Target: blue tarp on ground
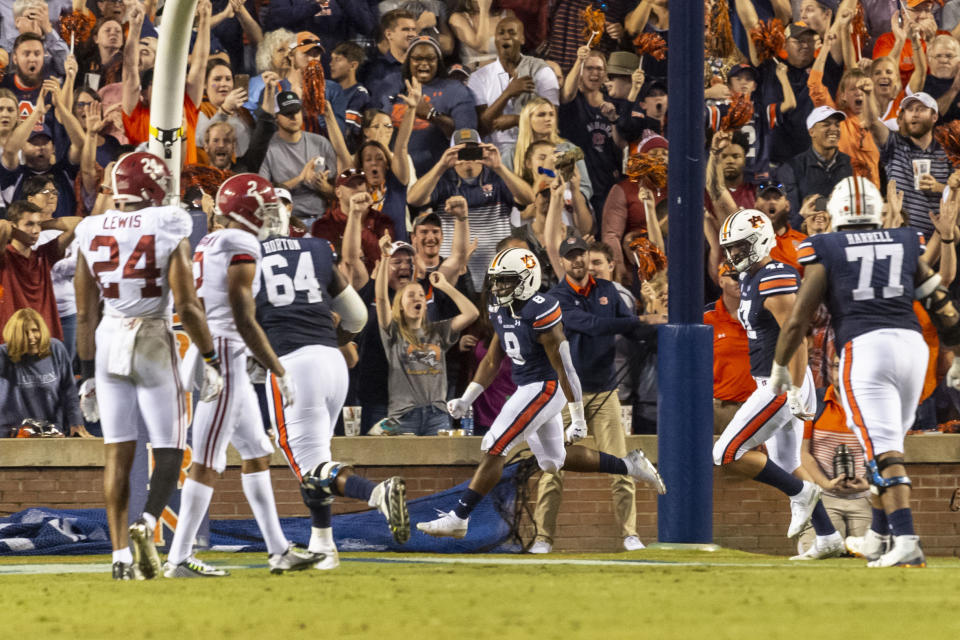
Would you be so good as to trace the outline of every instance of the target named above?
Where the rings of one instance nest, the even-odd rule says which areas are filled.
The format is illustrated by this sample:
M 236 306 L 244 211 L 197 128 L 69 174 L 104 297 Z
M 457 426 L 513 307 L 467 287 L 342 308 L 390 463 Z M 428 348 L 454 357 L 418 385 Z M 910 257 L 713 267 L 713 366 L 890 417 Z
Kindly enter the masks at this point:
M 430 537 L 417 531 L 414 523 L 434 519 L 438 511 L 450 511 L 467 482 L 442 492 L 410 501 L 409 505 L 412 533 L 410 540 L 403 546 L 395 543 L 380 513 L 372 510 L 333 516 L 333 534 L 340 551 L 408 551 L 437 553 L 516 552 L 520 547 L 510 538 L 510 526 L 501 514 L 512 520 L 516 496 L 515 482 L 520 464 L 506 466 L 501 481 L 478 506 L 471 516 L 468 535 L 462 540 Z M 66 510 L 38 507 L 21 511 L 0 520 L 0 555 L 74 555 L 111 553 L 105 509 L 88 509 Z M 255 520 L 219 520 L 210 522 L 211 545 L 243 551 L 266 551 Z M 310 518 L 281 518 L 282 529 L 290 540 L 305 546 L 310 538 Z

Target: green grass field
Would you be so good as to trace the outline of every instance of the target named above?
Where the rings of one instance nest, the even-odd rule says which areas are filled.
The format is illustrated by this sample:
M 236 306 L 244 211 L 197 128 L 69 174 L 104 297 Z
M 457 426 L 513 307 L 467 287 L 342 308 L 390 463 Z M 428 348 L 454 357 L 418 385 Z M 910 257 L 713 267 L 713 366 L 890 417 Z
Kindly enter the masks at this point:
M 868 570 L 861 559 L 838 559 L 798 564 L 776 557 L 724 550 L 713 552 L 647 550 L 620 554 L 555 554 L 545 557 L 493 555 L 449 556 L 341 553 L 341 568 L 331 572 L 311 571 L 272 577 L 266 570 L 264 554 L 206 553 L 204 559 L 233 570 L 229 578 L 116 583 L 109 578 L 106 556 L 0 559 L 0 637 L 12 639 L 57 638 L 352 638 L 454 640 L 461 638 L 535 639 L 602 638 L 764 638 L 844 638 L 960 639 L 960 619 L 957 614 L 960 559 L 930 558 L 926 569 Z M 23 573 L 42 569 L 56 573 Z

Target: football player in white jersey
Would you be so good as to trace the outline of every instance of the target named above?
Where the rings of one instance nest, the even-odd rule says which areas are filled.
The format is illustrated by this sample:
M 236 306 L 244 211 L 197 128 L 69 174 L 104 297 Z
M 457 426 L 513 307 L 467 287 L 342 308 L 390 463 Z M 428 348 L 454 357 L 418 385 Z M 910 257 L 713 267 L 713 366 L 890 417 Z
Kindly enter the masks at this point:
M 75 283 L 78 312 L 77 344 L 81 367 L 81 407 L 87 420 L 101 420 L 106 448 L 104 488 L 113 553 L 113 578 L 118 579 L 154 578 L 162 568 L 153 541 L 154 527 L 178 481 L 187 428 L 185 399 L 178 371 L 180 361 L 172 328 L 170 294 L 184 328 L 205 358 L 202 397 L 206 401 L 216 397 L 222 384 L 218 357 L 193 283 L 189 241 L 192 225 L 191 217 L 179 207 L 163 206 L 170 184 L 170 172 L 159 158 L 143 151 L 122 155 L 112 170 L 112 191 L 116 209 L 83 220 L 76 229 L 79 252 Z M 138 430 L 142 425 L 148 435 L 155 464 L 143 513 L 129 528 L 132 551 L 128 546 L 129 475 L 132 466 Z
M 168 578 L 226 576 L 227 572 L 192 557 L 193 542 L 212 497 L 214 480 L 225 470 L 227 444 L 232 443 L 242 457 L 242 486 L 267 546 L 270 571 L 275 573 L 308 568 L 323 557 L 294 547 L 283 534 L 276 508 L 268 465 L 274 448 L 262 425 L 255 392 L 248 376 L 246 348 L 275 375 L 286 405 L 291 405 L 295 397 L 292 379 L 278 359 L 256 317 L 255 296 L 260 284 L 260 241 L 272 234 L 286 235 L 288 217 L 269 182 L 257 174 L 246 173 L 233 176 L 224 182 L 217 193 L 216 206 L 219 213 L 230 220 L 226 228 L 209 233 L 197 245 L 193 260 L 195 283 L 220 357 L 224 389 L 215 401 L 198 403 L 193 423 L 193 460 L 183 488 L 177 525 L 163 573 Z

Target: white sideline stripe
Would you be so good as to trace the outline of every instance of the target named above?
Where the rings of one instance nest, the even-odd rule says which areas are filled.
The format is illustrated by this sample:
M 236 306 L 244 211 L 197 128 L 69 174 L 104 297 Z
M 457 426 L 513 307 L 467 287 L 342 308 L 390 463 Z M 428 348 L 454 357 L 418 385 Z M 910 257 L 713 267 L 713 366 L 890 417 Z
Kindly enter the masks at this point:
M 342 562 L 354 563 L 484 565 L 501 565 L 506 566 L 533 565 L 614 566 L 645 568 L 656 567 L 661 568 L 684 567 L 734 568 L 816 568 L 824 565 L 816 562 L 775 563 L 719 562 L 636 560 L 571 559 L 481 558 L 465 557 L 455 558 L 429 556 L 419 557 L 412 554 L 408 557 L 401 557 L 340 558 Z M 111 565 L 106 563 L 65 563 L 61 564 L 32 564 L 0 565 L 0 576 L 23 575 L 111 573 Z M 232 571 L 267 568 L 266 564 L 259 563 L 245 564 L 221 564 L 216 567 Z M 927 570 L 958 570 L 960 566 L 927 566 Z M 851 567 L 851 570 L 866 568 L 865 564 L 861 567 Z

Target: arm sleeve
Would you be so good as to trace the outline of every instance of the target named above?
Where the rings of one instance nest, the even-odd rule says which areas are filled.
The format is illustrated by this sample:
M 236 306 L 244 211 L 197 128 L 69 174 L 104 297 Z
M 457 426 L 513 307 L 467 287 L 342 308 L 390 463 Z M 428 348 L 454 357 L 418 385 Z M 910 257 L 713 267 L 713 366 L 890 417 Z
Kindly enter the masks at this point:
M 256 116 L 256 123 L 246 152 L 242 158 L 238 160 L 236 170 L 258 173 L 266 156 L 270 141 L 277 129 L 276 119 L 273 114 L 269 114 L 258 108 Z
M 823 83 L 823 71 L 811 71 L 807 80 L 807 85 L 812 102 L 813 101 L 814 107 L 827 106 L 835 108 L 834 102 L 829 92 Z
M 541 97 L 546 99 L 556 106 L 559 105 L 559 86 L 554 72 L 549 67 L 545 66 L 535 73 L 534 79 L 537 90 L 537 94 Z
M 575 307 L 563 306 L 563 318 L 565 330 L 574 331 L 588 335 L 606 335 L 626 333 L 630 332 L 639 322 L 635 317 L 604 318 Z

